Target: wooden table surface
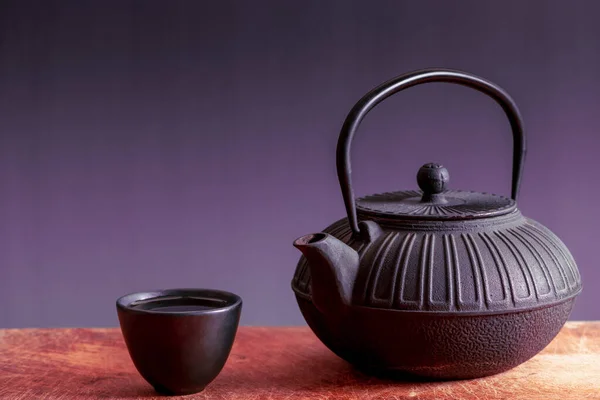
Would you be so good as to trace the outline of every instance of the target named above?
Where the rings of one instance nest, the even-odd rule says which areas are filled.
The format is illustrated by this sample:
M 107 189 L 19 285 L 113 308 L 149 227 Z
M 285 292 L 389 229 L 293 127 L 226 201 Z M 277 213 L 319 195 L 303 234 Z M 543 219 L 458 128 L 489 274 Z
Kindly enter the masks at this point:
M 482 379 L 464 381 L 428 383 L 392 382 L 364 376 L 327 350 L 306 327 L 280 328 L 241 327 L 228 362 L 221 373 L 202 393 L 181 397 L 187 399 L 433 399 L 600 399 L 600 322 L 569 322 L 554 341 L 539 355 L 509 372 Z M 12 330 L 0 330 L 0 399 L 143 399 L 162 398 L 137 373 L 129 357 L 119 329 L 16 329 Z

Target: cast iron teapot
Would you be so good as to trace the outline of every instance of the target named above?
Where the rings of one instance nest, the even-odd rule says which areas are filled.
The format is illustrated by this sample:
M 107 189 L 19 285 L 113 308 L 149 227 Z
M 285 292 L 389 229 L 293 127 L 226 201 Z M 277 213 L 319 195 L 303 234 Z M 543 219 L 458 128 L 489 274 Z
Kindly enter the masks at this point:
M 304 319 L 319 339 L 334 353 L 368 373 L 404 376 L 408 374 L 440 379 L 473 378 L 495 374 L 519 365 L 541 351 L 557 334 L 568 318 L 581 287 L 580 275 L 573 257 L 560 239 L 544 226 L 522 215 L 516 205 L 526 148 L 522 119 L 516 104 L 505 91 L 490 81 L 461 71 L 442 69 L 425 69 L 401 75 L 371 90 L 351 110 L 342 127 L 337 147 L 337 172 L 348 217 L 329 225 L 323 232 L 302 236 L 293 243 L 303 254 L 296 268 L 292 286 Z M 365 115 L 380 102 L 401 90 L 428 82 L 445 82 L 471 87 L 493 98 L 504 110 L 512 128 L 514 150 L 511 198 L 493 194 L 448 189 L 449 173 L 443 166 L 430 162 L 419 169 L 416 179 L 420 189 L 371 195 L 355 200 L 351 181 L 350 150 L 353 137 Z

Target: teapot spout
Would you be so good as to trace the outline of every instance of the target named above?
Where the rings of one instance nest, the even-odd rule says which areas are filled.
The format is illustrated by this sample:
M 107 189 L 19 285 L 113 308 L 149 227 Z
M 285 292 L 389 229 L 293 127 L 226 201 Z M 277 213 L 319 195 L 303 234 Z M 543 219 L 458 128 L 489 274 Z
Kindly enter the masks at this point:
M 331 235 L 324 233 L 316 233 L 303 236 L 294 241 L 294 246 L 300 250 L 307 259 L 311 275 L 311 287 L 312 301 L 316 308 L 324 314 L 330 316 L 338 316 L 344 314 L 352 304 L 352 294 L 359 266 L 359 255 L 354 249 Z

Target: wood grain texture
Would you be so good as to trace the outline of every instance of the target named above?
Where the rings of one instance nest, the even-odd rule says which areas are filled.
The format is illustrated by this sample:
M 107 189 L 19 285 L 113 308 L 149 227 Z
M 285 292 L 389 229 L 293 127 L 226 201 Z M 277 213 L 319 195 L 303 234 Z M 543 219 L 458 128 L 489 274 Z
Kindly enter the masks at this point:
M 415 382 L 394 382 L 368 377 L 356 371 L 324 347 L 306 327 L 280 328 L 241 327 L 229 359 L 223 371 L 203 393 L 181 397 L 187 399 L 488 399 L 600 399 L 600 322 L 569 322 L 554 341 L 541 353 L 529 361 L 508 372 L 483 379 L 465 381 L 425 383 Z M 0 330 L 0 399 L 161 399 L 139 375 L 130 360 L 119 329 L 24 329 L 20 330 Z

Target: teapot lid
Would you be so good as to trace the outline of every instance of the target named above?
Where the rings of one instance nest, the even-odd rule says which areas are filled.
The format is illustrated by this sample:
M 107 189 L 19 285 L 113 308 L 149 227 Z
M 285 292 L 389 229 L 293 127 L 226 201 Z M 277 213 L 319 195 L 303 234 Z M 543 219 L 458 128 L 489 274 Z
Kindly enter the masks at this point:
M 513 199 L 494 194 L 459 190 L 447 190 L 449 179 L 448 170 L 439 164 L 429 163 L 422 166 L 417 173 L 417 182 L 421 190 L 398 191 L 371 195 L 357 199 L 356 204 L 357 210 L 360 214 L 393 219 L 458 220 L 481 218 L 497 216 L 509 213 L 516 209 L 516 203 Z

